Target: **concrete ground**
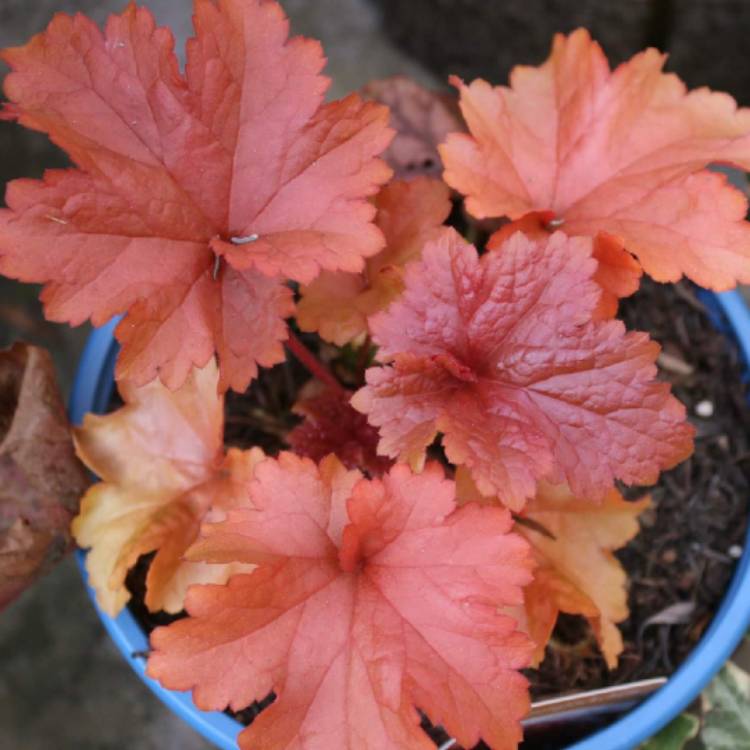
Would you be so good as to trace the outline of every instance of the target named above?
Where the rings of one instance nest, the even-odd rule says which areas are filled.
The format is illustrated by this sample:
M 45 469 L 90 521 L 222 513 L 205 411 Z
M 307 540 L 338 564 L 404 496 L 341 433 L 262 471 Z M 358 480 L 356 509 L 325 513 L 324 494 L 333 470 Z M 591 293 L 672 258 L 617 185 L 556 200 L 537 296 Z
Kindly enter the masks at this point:
M 74 562 L 71 558 L 8 609 L 0 618 L 0 750 L 204 750 L 210 746 L 160 704 L 124 663 L 103 630 L 84 591 Z M 360 86 L 368 80 L 402 72 L 429 83 L 431 77 L 393 47 L 380 32 L 379 19 L 366 0 L 284 0 L 294 31 L 322 39 L 329 57 L 329 72 L 334 78 L 333 94 L 339 96 Z M 68 390 L 88 330 L 49 325 L 42 320 L 35 289 L 0 279 L 0 347 L 19 337 L 47 346 L 54 351 L 62 384 Z M 44 28 L 54 10 L 85 11 L 98 20 L 124 6 L 126 0 L 0 0 L 0 47 L 22 43 L 32 34 Z M 4 181 L 17 177 L 38 175 L 43 167 L 62 163 L 43 137 L 24 134 L 16 126 L 0 122 L 0 195 Z M 173 26 L 180 45 L 190 30 L 189 14 L 190 0 L 150 0 L 159 20 Z

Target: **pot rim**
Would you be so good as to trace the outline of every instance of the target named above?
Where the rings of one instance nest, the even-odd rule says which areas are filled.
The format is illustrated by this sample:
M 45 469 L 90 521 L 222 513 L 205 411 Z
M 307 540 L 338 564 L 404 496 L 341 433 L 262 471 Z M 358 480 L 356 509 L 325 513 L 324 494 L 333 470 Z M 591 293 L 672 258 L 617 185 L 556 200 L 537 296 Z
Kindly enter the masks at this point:
M 630 750 L 657 732 L 690 704 L 729 658 L 750 626 L 750 532 L 749 528 L 743 553 L 720 607 L 707 631 L 687 658 L 662 688 L 608 727 L 568 747 L 564 750 Z M 148 638 L 127 608 L 114 619 L 99 609 L 85 571 L 85 552 L 79 550 L 77 558 L 84 582 L 100 619 L 119 650 L 135 672 L 161 701 L 210 742 L 222 750 L 236 750 L 236 736 L 245 727 L 224 713 L 202 711 L 195 706 L 190 693 L 167 690 L 145 674 Z M 102 412 L 106 410 L 112 393 L 115 356 L 118 350 L 113 331 L 119 320 L 114 319 L 106 325 L 93 331 L 83 352 L 71 395 L 69 411 L 72 423 L 79 424 L 87 411 Z M 735 338 L 750 376 L 750 310 L 738 290 L 717 294 L 701 290 L 701 299 L 707 306 L 718 329 Z M 722 314 L 730 324 L 724 325 Z

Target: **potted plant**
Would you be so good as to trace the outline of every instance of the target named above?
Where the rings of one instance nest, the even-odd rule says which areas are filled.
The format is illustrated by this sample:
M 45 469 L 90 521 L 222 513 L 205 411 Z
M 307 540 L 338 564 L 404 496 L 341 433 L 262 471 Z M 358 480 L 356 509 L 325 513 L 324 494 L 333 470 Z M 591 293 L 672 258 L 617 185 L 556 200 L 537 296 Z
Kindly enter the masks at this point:
M 716 291 L 750 280 L 750 237 L 743 196 L 705 166 L 721 160 L 745 168 L 750 160 L 750 116 L 724 95 L 685 89 L 650 50 L 611 73 L 601 50 L 583 30 L 555 38 L 551 58 L 540 68 L 517 68 L 509 88 L 455 80 L 463 124 L 447 102 L 400 80 L 370 87 L 367 102 L 356 95 L 324 105 L 323 55 L 317 42 L 289 37 L 287 19 L 273 0 L 198 0 L 184 74 L 175 59 L 172 36 L 136 5 L 109 20 L 104 35 L 84 17 L 57 16 L 44 34 L 2 56 L 10 65 L 5 116 L 47 133 L 72 156 L 76 168 L 12 184 L 0 220 L 0 272 L 44 284 L 45 313 L 55 321 L 109 323 L 94 334 L 83 360 L 71 406 L 73 418 L 109 411 L 114 378 L 123 403 L 110 414 L 86 416 L 76 436 L 78 455 L 103 480 L 88 491 L 73 526 L 105 624 L 127 658 L 158 694 L 218 746 L 233 747 L 240 725 L 223 708 L 251 722 L 238 739 L 241 747 L 431 747 L 420 722 L 430 720 L 467 747 L 482 739 L 495 749 L 517 746 L 530 697 L 521 669 L 539 662 L 561 611 L 586 617 L 606 663 L 615 665 L 623 644 L 616 624 L 627 617 L 625 575 L 611 552 L 634 536 L 649 500 L 626 501 L 614 483 L 648 485 L 691 454 L 694 434 L 683 407 L 656 374 L 657 344 L 617 321 L 618 300 L 637 291 L 643 272 L 664 283 L 686 277 Z M 679 712 L 724 660 L 750 620 L 747 552 L 711 629 L 668 685 L 610 729 L 577 747 L 631 747 Z M 717 296 L 748 358 L 747 312 L 737 295 Z M 125 606 L 135 590 L 142 613 L 167 613 L 149 640 Z M 247 429 L 242 448 L 224 437 L 232 419 Z M 292 409 L 304 420 L 292 428 Z

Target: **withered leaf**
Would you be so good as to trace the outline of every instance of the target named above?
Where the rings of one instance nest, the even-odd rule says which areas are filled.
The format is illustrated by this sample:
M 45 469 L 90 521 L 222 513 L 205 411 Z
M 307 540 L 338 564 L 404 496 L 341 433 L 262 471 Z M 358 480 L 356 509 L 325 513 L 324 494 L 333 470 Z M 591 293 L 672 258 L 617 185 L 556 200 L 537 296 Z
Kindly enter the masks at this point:
M 75 456 L 68 423 L 50 355 L 45 350 L 29 345 L 19 343 L 0 353 L 0 611 L 11 602 L 40 575 L 46 572 L 71 549 L 70 523 L 78 508 L 79 500 L 89 482 L 84 469 Z

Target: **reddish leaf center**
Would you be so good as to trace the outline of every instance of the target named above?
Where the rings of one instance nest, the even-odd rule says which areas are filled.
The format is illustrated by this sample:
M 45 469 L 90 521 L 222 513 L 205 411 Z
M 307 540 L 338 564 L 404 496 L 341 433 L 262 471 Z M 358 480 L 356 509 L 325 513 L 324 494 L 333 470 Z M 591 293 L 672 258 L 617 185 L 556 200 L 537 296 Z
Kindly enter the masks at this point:
M 476 383 L 479 379 L 475 369 L 461 361 L 450 353 L 444 353 L 432 357 L 433 361 L 442 367 L 454 377 L 459 380 L 466 383 Z
M 338 557 L 341 570 L 347 573 L 361 573 L 364 567 L 366 556 L 363 547 L 364 540 L 356 528 L 352 526 L 347 526 L 344 532 Z

